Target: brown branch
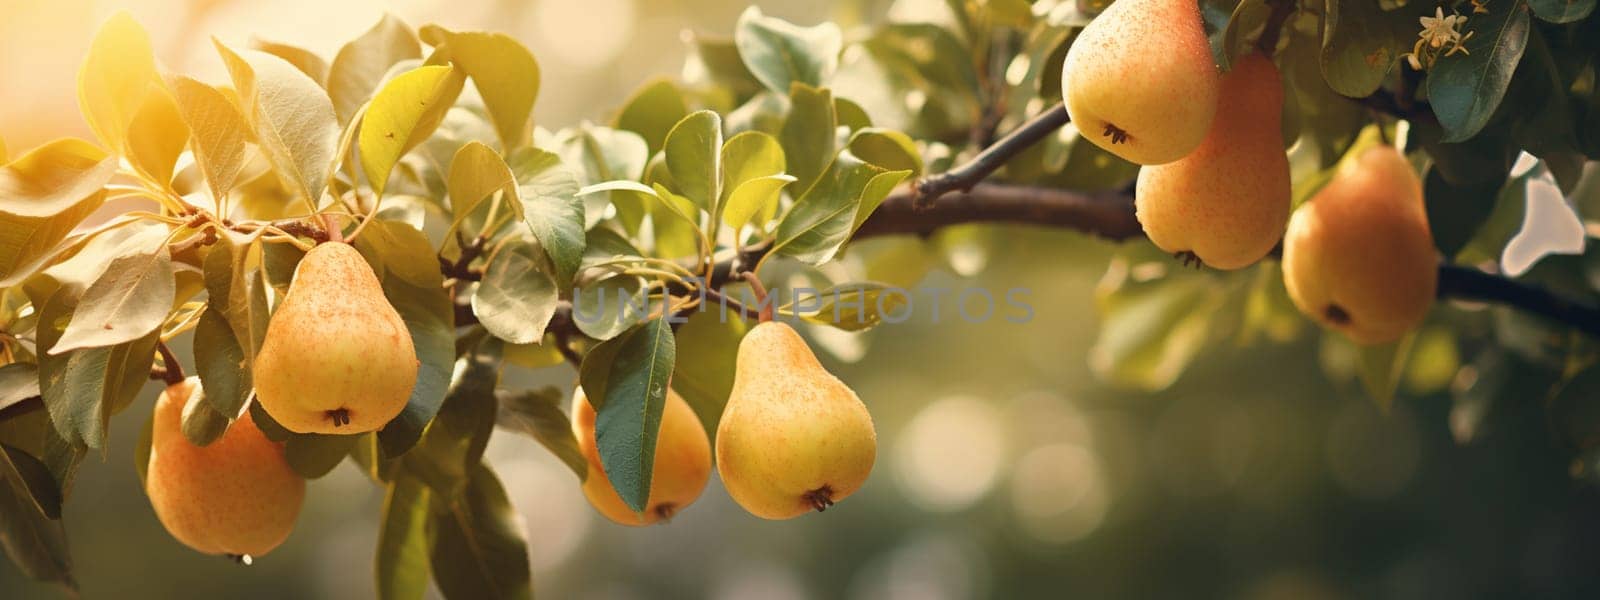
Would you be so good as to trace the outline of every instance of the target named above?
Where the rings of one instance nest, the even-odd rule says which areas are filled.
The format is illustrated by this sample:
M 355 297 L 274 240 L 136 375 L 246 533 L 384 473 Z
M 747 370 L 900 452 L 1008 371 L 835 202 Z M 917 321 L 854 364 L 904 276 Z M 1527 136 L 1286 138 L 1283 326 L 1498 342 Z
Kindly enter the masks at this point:
M 1115 241 L 1119 241 L 1145 235 L 1135 217 L 1131 197 L 1122 191 L 1089 193 L 1058 189 L 1010 184 L 984 183 L 973 186 L 970 191 L 948 194 L 929 201 L 925 207 L 917 208 L 915 192 L 905 188 L 893 194 L 863 223 L 855 238 L 902 234 L 927 235 L 946 226 L 976 223 L 1004 223 L 1073 229 Z
M 1044 139 L 1069 122 L 1064 102 L 1057 105 L 1036 116 L 981 152 L 970 161 L 947 172 L 928 176 L 914 184 L 914 207 L 926 207 L 943 195 L 956 191 L 966 191 L 997 170 L 1012 158 L 1027 148 Z
M 442 274 L 448 279 L 453 279 L 459 281 L 479 281 L 482 277 L 482 272 L 470 268 L 470 264 L 481 255 L 488 240 L 481 234 L 468 243 L 459 229 L 456 233 L 456 240 L 462 251 L 455 261 L 446 260 L 443 256 L 438 257 Z

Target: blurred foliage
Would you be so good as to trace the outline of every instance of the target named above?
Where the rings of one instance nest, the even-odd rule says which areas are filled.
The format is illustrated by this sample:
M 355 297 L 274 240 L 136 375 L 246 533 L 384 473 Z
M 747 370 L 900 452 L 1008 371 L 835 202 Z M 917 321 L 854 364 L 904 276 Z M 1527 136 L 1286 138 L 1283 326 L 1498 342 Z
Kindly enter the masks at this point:
M 781 306 L 834 361 L 872 360 L 842 368 L 863 394 L 901 399 L 873 409 L 894 421 L 955 388 L 990 397 L 1028 397 L 1016 381 L 1156 400 L 1084 416 L 1068 401 L 1021 405 L 1021 431 L 1066 423 L 1016 462 L 1012 495 L 1021 524 L 993 527 L 987 576 L 969 565 L 964 584 L 1002 597 L 1039 595 L 1062 561 L 1087 595 L 1408 595 L 1407 591 L 1582 595 L 1590 581 L 1572 576 L 1589 554 L 1543 551 L 1544 578 L 1499 577 L 1501 562 L 1458 552 L 1458 543 L 1575 544 L 1599 525 L 1570 479 L 1596 480 L 1595 342 L 1565 327 L 1501 307 L 1442 302 L 1421 330 L 1393 345 L 1365 349 L 1310 327 L 1288 300 L 1275 262 L 1236 272 L 1189 271 L 1141 241 L 1116 246 L 987 227 L 946 228 L 924 240 L 851 239 L 873 211 L 915 177 L 945 171 L 1060 102 L 1065 49 L 1105 3 L 1082 0 L 897 1 L 871 26 L 799 25 L 748 8 L 727 37 L 692 34 L 681 78 L 650 80 L 594 122 L 558 127 L 532 119 L 544 83 L 536 57 L 510 36 L 383 19 L 328 59 L 284 42 L 217 48 L 230 82 L 218 87 L 163 70 L 142 27 L 123 14 L 101 28 L 80 70 L 80 104 L 97 141 L 64 139 L 12 155 L 0 175 L 0 544 L 27 577 L 75 586 L 62 516 L 84 458 L 144 419 L 114 416 L 137 407 L 160 340 L 192 339 L 193 368 L 205 384 L 185 433 L 202 442 L 247 409 L 305 478 L 324 478 L 348 461 L 379 491 L 375 586 L 382 597 L 421 597 L 430 579 L 444 597 L 529 597 L 533 588 L 530 556 L 543 540 L 528 536 L 490 447 L 520 432 L 585 476 L 562 412 L 571 374 L 555 389 L 507 383 L 516 370 L 556 371 L 581 350 L 578 381 L 601 415 L 596 436 L 609 481 L 630 505 L 643 506 L 667 378 L 713 433 L 727 396 L 743 322 L 713 322 L 701 311 L 677 329 L 667 319 L 715 282 L 715 264 L 756 246 L 767 248 L 757 267 L 774 290 L 810 287 L 831 301 Z M 1302 1 L 1277 33 L 1286 94 L 1284 133 L 1299 202 L 1314 193 L 1347 155 L 1389 139 L 1403 145 L 1426 182 L 1429 222 L 1444 257 L 1496 269 L 1586 303 L 1600 301 L 1586 218 L 1600 195 L 1600 101 L 1594 1 L 1489 0 L 1485 3 Z M 410 330 L 422 367 L 406 412 L 378 433 L 317 437 L 281 430 L 249 397 L 249 364 L 299 259 L 321 226 L 310 214 L 342 218 Z M 989 328 L 917 320 L 887 336 L 877 325 L 902 289 L 928 280 L 1000 287 L 1041 280 L 1040 301 L 1078 303 L 1071 320 L 1041 307 L 1037 323 Z M 1007 162 L 997 181 L 1095 192 L 1128 188 L 1138 168 L 1080 140 L 1070 124 Z M 868 532 L 912 528 L 887 493 L 829 526 L 835 555 L 801 554 L 813 573 L 846 574 L 886 544 Z M 1205 0 L 1201 8 L 1223 69 L 1264 35 L 1272 2 Z M 1465 15 L 1463 52 L 1414 65 L 1420 20 L 1438 10 Z M 1103 526 L 1111 537 L 1146 548 L 1054 549 Z M 153 203 L 92 225 L 88 219 L 111 199 Z M 1131 428 L 1155 440 L 1143 468 L 1129 466 Z M 1495 503 L 1464 500 L 1459 490 L 1508 490 Z M 941 355 L 963 368 L 930 369 L 913 357 Z M 1323 452 L 1332 474 L 1313 480 L 1306 465 Z M 897 558 L 936 572 L 951 567 L 924 555 Z M 1545 497 L 1556 501 L 1556 528 L 1535 513 Z M 1285 539 L 1317 541 L 1279 562 Z M 1104 387 L 1068 384 L 1069 374 L 1093 374 Z M 1150 518 L 1170 510 L 1198 531 Z M 1173 488 L 1172 497 L 1132 492 L 1143 486 Z M 1330 490 L 1371 503 L 1319 500 Z M 764 523 L 761 532 L 818 535 Z M 1068 336 L 1095 336 L 1092 345 L 1065 346 Z M 845 592 L 837 581 L 817 590 L 828 598 Z M 705 592 L 673 583 L 661 595 Z M 1452 588 L 1445 573 L 1477 574 Z M 1090 419 L 1098 435 L 1071 438 Z M 1434 521 L 1393 519 L 1430 510 Z M 1349 402 L 1359 389 L 1377 404 Z

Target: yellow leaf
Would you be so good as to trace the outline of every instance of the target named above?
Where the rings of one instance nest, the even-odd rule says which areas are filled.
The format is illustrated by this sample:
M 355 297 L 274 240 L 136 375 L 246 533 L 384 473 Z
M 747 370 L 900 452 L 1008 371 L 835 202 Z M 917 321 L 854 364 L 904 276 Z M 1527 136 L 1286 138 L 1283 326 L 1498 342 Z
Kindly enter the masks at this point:
M 406 23 L 386 13 L 380 21 L 359 37 L 344 45 L 336 55 L 328 71 L 327 86 L 341 124 L 349 123 L 363 104 L 373 95 L 392 66 L 401 61 L 420 58 L 420 46 L 415 33 Z
M 501 138 L 502 148 L 508 153 L 527 144 L 531 134 L 531 114 L 540 86 L 540 69 L 532 54 L 518 42 L 504 34 L 481 32 L 453 32 L 431 24 L 421 30 L 424 40 L 440 49 L 440 54 L 465 71 L 480 94 Z
M 454 224 L 458 225 L 465 216 L 471 213 L 478 203 L 496 191 L 505 190 L 508 195 L 507 202 L 515 213 L 521 211 L 521 203 L 516 199 L 517 189 L 515 176 L 507 164 L 494 150 L 479 142 L 474 141 L 462 146 L 452 160 L 448 176 L 448 188 L 454 219 Z
M 168 91 L 159 85 L 151 85 L 143 103 L 129 126 L 126 153 L 133 166 L 146 176 L 162 186 L 169 186 L 172 178 L 174 165 L 187 144 L 190 132 Z
M 0 138 L 0 164 L 4 164 L 10 161 L 8 155 L 5 143 L 3 138 Z
M 101 149 L 88 142 L 73 138 L 64 138 L 47 143 L 0 168 L 0 212 L 26 217 L 44 217 L 62 212 L 102 188 L 116 171 L 116 160 Z
M 257 38 L 253 38 L 250 45 L 253 49 L 277 56 L 292 64 L 321 86 L 326 87 L 329 71 L 329 64 L 319 55 L 309 50 L 294 45 Z
M 225 201 L 245 163 L 247 146 L 251 136 L 249 126 L 231 99 L 220 90 L 185 76 L 175 76 L 170 81 L 182 117 L 192 131 L 192 150 L 195 160 L 217 203 L 219 211 L 223 210 Z
M 322 88 L 291 64 L 274 55 L 249 50 L 237 52 L 214 40 L 233 81 L 241 109 L 269 163 L 287 187 L 313 207 L 318 205 L 335 160 L 339 129 L 331 101 Z
M 160 81 L 149 39 L 144 29 L 125 12 L 119 12 L 106 22 L 96 34 L 78 76 L 78 93 L 80 107 L 88 123 L 99 139 L 116 154 L 126 152 L 126 137 L 130 126 L 144 102 L 151 85 Z
M 86 141 L 71 138 L 53 141 L 30 152 L 0 168 L 0 279 L 10 281 L 17 270 L 43 256 L 89 214 L 100 207 L 105 197 L 104 186 L 116 172 L 117 160 Z
M 464 75 L 450 66 L 424 66 L 404 73 L 392 79 L 376 94 L 363 116 L 357 141 L 362 167 L 375 194 L 381 197 L 392 169 L 404 154 L 428 138 L 438 126 L 464 86 Z

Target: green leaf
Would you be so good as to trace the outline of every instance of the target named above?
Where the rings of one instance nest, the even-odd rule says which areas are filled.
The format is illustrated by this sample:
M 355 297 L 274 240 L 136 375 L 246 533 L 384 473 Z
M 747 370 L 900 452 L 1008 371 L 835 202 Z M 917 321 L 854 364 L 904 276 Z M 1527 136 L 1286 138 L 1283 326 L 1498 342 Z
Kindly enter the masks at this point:
M 154 410 L 146 418 L 135 448 L 135 466 L 140 482 L 140 488 L 145 489 L 146 485 L 148 468 L 153 442 Z
M 454 222 L 457 226 L 473 212 L 480 202 L 498 191 L 506 191 L 505 201 L 514 214 L 520 215 L 522 208 L 518 198 L 515 176 L 497 152 L 482 143 L 474 141 L 462 146 L 456 153 L 450 164 L 448 186 Z
M 168 81 L 175 95 L 180 114 L 193 133 L 190 147 L 200 171 L 219 206 L 227 199 L 248 157 L 248 142 L 252 140 L 253 134 L 248 123 L 231 100 L 221 90 L 184 76 L 174 76 Z
M 568 415 L 560 408 L 565 395 L 554 386 L 516 393 L 496 391 L 498 410 L 496 421 L 499 427 L 527 435 L 535 439 L 570 468 L 582 482 L 587 476 L 587 462 L 577 444 Z
M 9 463 L 9 465 L 0 464 L 0 478 L 7 480 L 7 484 L 30 499 L 32 506 L 47 518 L 57 520 L 61 518 L 61 508 L 64 498 L 61 490 L 47 466 L 37 458 L 20 449 L 7 444 L 0 444 L 0 463 Z
M 675 341 L 670 326 L 663 317 L 645 322 L 626 336 L 617 338 L 615 356 L 606 373 L 603 400 L 596 405 L 596 442 L 603 466 L 609 480 L 625 503 L 635 511 L 643 511 L 648 501 L 657 435 L 675 358 Z
M 829 326 L 848 331 L 862 331 L 878 325 L 884 315 L 898 315 L 903 313 L 902 308 L 911 301 L 907 291 L 876 282 L 864 282 L 838 285 L 821 291 L 810 297 L 798 299 L 778 310 L 784 314 L 799 316 L 808 322 Z
M 690 114 L 677 123 L 667 135 L 664 148 L 666 164 L 676 186 L 677 191 L 708 212 L 715 213 L 721 194 L 722 177 L 721 150 L 723 143 L 721 119 L 714 111 L 703 110 Z
M 676 84 L 665 78 L 644 85 L 626 102 L 613 123 L 615 128 L 636 133 L 646 141 L 649 154 L 653 155 L 662 148 L 668 133 L 680 120 L 689 114 L 687 102 Z
M 482 98 L 501 140 L 503 149 L 508 153 L 528 144 L 532 126 L 532 110 L 540 88 L 540 68 L 533 55 L 513 38 L 499 33 L 475 32 L 454 32 L 435 25 L 422 28 L 423 39 L 440 48 L 440 52 L 469 75 Z
M 905 134 L 897 131 L 879 128 L 864 128 L 853 134 L 846 146 L 851 153 L 869 163 L 888 170 L 907 170 L 911 172 L 911 177 L 917 177 L 923 172 L 924 164 L 913 140 Z
M 430 580 L 428 523 L 431 491 L 416 478 L 402 473 L 390 483 L 383 506 L 383 520 L 379 534 L 376 559 L 377 595 L 381 600 L 421 600 L 425 595 Z
M 535 148 L 525 148 L 512 154 L 507 161 L 517 179 L 521 197 L 523 219 L 555 265 L 555 281 L 561 289 L 569 288 L 582 258 L 585 241 L 585 210 L 576 177 L 573 172 L 561 163 L 559 157 L 553 153 Z
M 96 33 L 77 78 L 79 105 L 87 122 L 98 138 L 116 154 L 126 154 L 128 132 L 153 85 L 160 81 L 149 37 L 143 28 L 125 11 L 119 11 L 104 23 Z
M 1595 0 L 1529 0 L 1529 4 L 1534 14 L 1541 19 L 1553 23 L 1570 23 L 1583 19 L 1592 13 L 1596 4 Z
M 746 181 L 734 188 L 726 204 L 722 217 L 724 223 L 736 229 L 754 220 L 759 226 L 763 226 L 774 218 L 779 204 L 781 192 L 787 185 L 797 180 L 786 173 L 755 178 Z
M 212 245 L 203 262 L 203 270 L 208 296 L 208 308 L 219 311 L 228 323 L 247 363 L 253 365 L 255 356 L 263 341 L 269 320 L 269 309 L 267 301 L 267 285 L 260 269 L 252 266 L 252 249 L 258 246 L 248 238 L 229 232 L 220 236 L 218 242 Z
M 1211 333 L 1216 316 L 1227 300 L 1209 276 L 1180 274 L 1148 281 L 1136 281 L 1129 274 L 1133 267 L 1127 259 L 1118 258 L 1111 266 L 1097 293 L 1097 303 L 1101 317 L 1100 331 L 1090 352 L 1089 365 L 1097 376 L 1113 384 L 1149 391 L 1156 391 L 1170 386 L 1202 350 Z
M 1406 362 L 1416 335 L 1413 331 L 1397 342 L 1379 345 L 1358 347 L 1359 363 L 1358 373 L 1363 387 L 1385 413 L 1391 409 L 1395 392 L 1404 375 Z
M 446 500 L 435 497 L 432 526 L 433 536 L 430 548 L 430 560 L 435 582 L 446 599 L 532 599 L 532 588 L 529 557 L 521 519 L 511 504 L 501 483 L 486 465 L 479 464 L 472 467 L 465 493 L 458 499 Z
M 41 266 L 34 263 L 42 259 L 80 223 L 103 204 L 106 195 L 103 189 L 117 170 L 117 160 L 87 142 L 70 138 L 55 141 L 33 150 L 0 168 L 0 280 L 11 280 Z
M 110 416 L 128 405 L 146 381 L 154 356 L 154 347 L 158 333 L 154 331 L 140 339 L 110 347 L 90 348 L 63 354 L 40 356 L 41 392 L 57 433 L 69 447 L 103 449 Z M 78 302 L 69 289 L 56 291 L 41 309 L 36 341 L 40 347 L 54 347 Z
M 1399 57 L 1395 50 L 1395 35 L 1389 19 L 1376 2 L 1333 0 L 1327 0 L 1324 6 L 1321 64 L 1323 75 L 1329 86 L 1340 94 L 1350 97 L 1365 97 L 1376 91 Z M 1417 22 L 1411 19 L 1410 24 L 1414 28 Z
M 444 498 L 456 498 L 466 483 L 471 468 L 479 463 L 495 423 L 497 410 L 494 391 L 499 381 L 503 345 L 497 340 L 486 337 L 471 351 L 456 362 L 449 390 L 438 413 L 414 448 L 405 455 L 404 462 L 407 470 L 420 478 Z
M 714 440 L 718 424 L 732 388 L 739 343 L 751 326 L 748 322 L 730 311 L 725 313 L 718 308 L 707 307 L 706 310 L 696 312 L 676 331 L 676 351 L 686 359 L 675 361 L 671 385 L 697 413 L 708 434 Z
M 811 27 L 801 27 L 777 18 L 764 16 L 759 8 L 751 6 L 742 13 L 735 26 L 734 40 L 743 61 L 752 74 L 771 91 L 782 94 L 788 92 L 792 83 L 798 82 L 813 86 L 823 85 L 838 67 L 838 57 L 843 45 L 842 33 L 837 25 L 827 22 Z
M 37 364 L 17 362 L 0 365 L 0 412 L 29 398 L 39 396 L 40 392 L 39 381 L 39 368 Z
M 285 459 L 291 468 L 303 478 L 314 479 L 322 477 L 339 465 L 362 437 L 358 435 L 294 434 L 285 442 L 284 451 Z
M 375 257 L 381 257 L 383 270 L 378 276 L 385 279 L 390 275 L 397 276 L 412 287 L 427 288 L 442 285 L 442 276 L 438 268 L 438 261 L 430 243 L 418 230 L 410 225 L 396 221 L 380 220 L 372 223 L 357 242 L 356 246 L 371 263 Z
M 128 129 L 126 143 L 127 160 L 137 171 L 164 188 L 170 186 L 174 168 L 178 158 L 190 141 L 190 131 L 180 114 L 173 98 L 159 78 L 151 83 L 145 96 Z
M 292 64 L 314 81 L 326 88 L 328 84 L 330 64 L 315 52 L 293 45 L 252 36 L 250 43 L 252 49 L 257 50 L 277 56 Z
M 1463 28 L 1477 33 L 1463 44 L 1468 53 L 1440 57 L 1431 70 L 1426 81 L 1428 96 L 1434 112 L 1445 131 L 1443 142 L 1461 142 L 1474 136 L 1485 126 L 1498 107 L 1526 48 L 1530 29 L 1530 19 L 1524 0 L 1490 2 L 1488 14 L 1471 14 Z
M 684 82 L 691 87 L 706 85 L 725 87 L 737 97 L 744 97 L 762 90 L 762 85 L 745 65 L 732 39 L 713 37 L 687 30 L 684 39 L 689 51 L 683 73 Z
M 482 325 L 494 336 L 511 343 L 523 344 L 534 343 L 542 339 L 547 325 L 554 314 L 558 300 L 557 284 L 539 268 L 543 261 L 537 246 L 521 239 L 513 238 L 496 250 L 487 263 L 484 274 L 471 299 L 472 309 Z
M 236 52 L 219 42 L 214 43 L 228 69 L 246 118 L 252 125 L 259 147 L 285 186 L 313 207 L 320 202 L 331 169 L 336 158 L 340 132 L 332 103 L 322 88 L 303 73 L 281 58 L 257 51 Z
M 217 412 L 224 415 L 239 415 L 252 389 L 251 365 L 246 364 L 244 352 L 227 321 L 220 311 L 209 306 L 202 313 L 195 328 L 193 342 L 195 368 L 206 398 Z
M 192 387 L 189 397 L 185 399 L 180 422 L 180 431 L 189 442 L 197 446 L 207 446 L 221 437 L 230 425 L 231 417 L 217 411 L 206 398 L 203 385 L 197 385 Z
M 4 479 L 4 485 L 0 485 L 0 545 L 24 574 L 35 580 L 61 582 L 71 589 L 76 589 L 66 537 L 61 522 L 50 519 L 30 497 L 24 473 L 15 462 L 13 454 L 8 447 L 0 460 L 0 479 Z
M 789 173 L 797 178 L 797 190 L 809 190 L 822 174 L 835 155 L 836 145 L 835 130 L 837 125 L 831 93 L 828 89 L 797 84 L 789 92 L 791 107 L 784 121 L 780 137 L 787 162 Z
M 432 135 L 459 94 L 464 84 L 464 73 L 447 66 L 423 66 L 404 73 L 390 80 L 375 95 L 363 116 L 357 143 L 363 169 L 375 195 L 381 197 L 393 167 L 408 152 Z
M 643 306 L 646 300 L 640 293 L 643 286 L 639 277 L 622 275 L 582 282 L 573 292 L 573 319 L 579 330 L 588 336 L 600 341 L 610 340 L 628 329 L 645 316 L 642 312 L 631 307 Z
M 1430 168 L 1425 179 L 1424 190 L 1429 225 L 1436 246 L 1447 259 L 1454 257 L 1474 236 L 1493 211 L 1504 181 L 1492 180 L 1487 182 L 1458 185 L 1451 184 L 1441 173 L 1438 168 Z
M 1231 70 L 1233 61 L 1237 57 L 1254 51 L 1255 40 L 1250 39 L 1250 33 L 1262 29 L 1270 12 L 1265 0 L 1240 0 L 1230 13 L 1220 10 L 1223 6 L 1215 6 L 1211 3 L 1202 2 L 1202 12 L 1208 31 L 1213 57 L 1219 69 L 1225 72 Z M 1223 17 L 1227 21 L 1220 23 L 1216 22 Z
M 262 408 L 260 402 L 250 402 L 247 409 L 254 423 L 267 439 L 274 442 L 285 442 L 296 434 L 285 428 L 275 420 Z
M 400 456 L 414 445 L 424 429 L 438 411 L 449 385 L 454 357 L 454 315 L 448 291 L 443 286 L 443 278 L 436 269 L 422 269 L 413 258 L 401 262 L 416 270 L 417 282 L 401 276 L 381 278 L 385 296 L 403 319 L 411 336 L 420 363 L 415 386 L 405 409 L 377 434 L 385 459 Z M 437 265 L 431 244 L 421 232 L 403 223 L 377 221 L 359 239 L 366 240 L 375 233 L 372 229 L 380 226 L 387 230 L 382 239 L 390 240 L 380 252 L 387 257 L 428 256 L 428 265 Z M 426 285 L 421 285 L 424 271 L 428 273 Z
M 83 348 L 112 346 L 142 337 L 158 329 L 172 309 L 176 290 L 172 262 L 164 239 L 155 247 L 131 248 L 135 252 L 112 259 L 108 267 L 87 289 L 78 301 L 71 323 L 49 351 L 52 356 Z
M 887 171 L 862 161 L 849 152 L 841 152 L 817 183 L 798 199 L 780 221 L 772 253 L 788 255 L 811 264 L 820 264 L 831 259 L 854 232 L 900 182 L 910 176 L 910 171 Z
M 575 169 L 583 186 L 614 180 L 637 180 L 642 174 L 649 157 L 647 144 L 642 137 L 633 132 L 596 126 L 586 123 L 574 128 L 565 129 L 557 134 L 555 145 L 563 163 Z M 592 228 L 605 217 L 607 206 L 615 206 L 617 217 L 631 235 L 637 235 L 645 210 L 635 195 L 622 193 L 608 194 L 601 196 L 594 196 L 586 200 L 586 226 Z
M 379 86 L 385 76 L 396 63 L 420 58 L 421 49 L 415 33 L 406 23 L 386 12 L 379 21 L 359 37 L 347 43 L 339 50 L 329 68 L 327 87 L 340 124 L 349 124 Z
M 783 149 L 777 139 L 768 134 L 755 131 L 747 131 L 730 138 L 721 149 L 722 177 L 722 194 L 726 197 L 719 205 L 720 218 L 729 226 L 737 229 L 758 215 L 762 216 L 760 224 L 771 220 L 778 205 L 779 193 L 787 184 L 796 180 L 793 176 L 786 175 L 786 161 Z

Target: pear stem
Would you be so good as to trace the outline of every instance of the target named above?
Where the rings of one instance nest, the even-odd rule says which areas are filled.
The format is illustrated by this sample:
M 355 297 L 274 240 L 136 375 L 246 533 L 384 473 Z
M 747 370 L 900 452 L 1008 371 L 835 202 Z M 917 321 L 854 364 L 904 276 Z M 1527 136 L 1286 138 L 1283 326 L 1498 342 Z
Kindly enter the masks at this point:
M 1261 36 L 1257 42 L 1258 49 L 1266 56 L 1270 58 L 1275 55 L 1284 25 L 1289 18 L 1297 10 L 1298 0 L 1273 0 L 1269 2 L 1271 9 Z
M 342 243 L 345 241 L 342 230 L 335 215 L 325 213 L 320 216 L 330 242 Z
M 163 365 L 159 374 L 162 380 L 170 386 L 182 383 L 186 377 L 182 366 L 178 359 L 165 342 L 158 339 L 156 343 L 156 348 L 162 359 Z
M 751 287 L 759 309 L 758 322 L 763 323 L 768 322 L 773 320 L 773 308 L 772 303 L 768 301 L 768 292 L 757 276 L 753 271 L 743 271 L 740 275 L 747 284 Z

